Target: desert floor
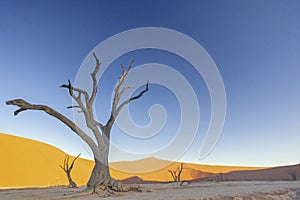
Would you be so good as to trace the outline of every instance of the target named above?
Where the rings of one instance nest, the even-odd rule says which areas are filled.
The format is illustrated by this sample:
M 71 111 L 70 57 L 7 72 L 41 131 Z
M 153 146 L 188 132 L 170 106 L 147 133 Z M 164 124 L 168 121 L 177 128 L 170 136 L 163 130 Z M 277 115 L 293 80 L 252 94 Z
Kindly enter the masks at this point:
M 202 199 L 213 200 L 223 199 L 242 200 L 276 199 L 281 200 L 296 199 L 300 199 L 300 181 L 292 182 L 282 182 L 284 181 L 268 182 L 250 181 L 248 182 L 219 182 L 221 183 L 212 182 L 192 183 L 186 186 L 180 186 L 174 183 L 164 184 L 149 184 L 141 185 L 143 192 L 133 192 L 123 193 L 118 196 L 111 196 L 104 199 L 111 200 L 125 200 L 140 199 L 144 200 L 169 199 L 177 199 L 198 200 Z M 47 188 L 36 188 L 14 189 L 0 189 L 0 199 L 5 200 L 22 199 L 22 200 L 45 199 L 69 199 L 69 195 L 75 194 L 84 188 L 80 188 L 72 189 L 64 187 L 51 187 Z M 82 200 L 84 199 L 89 200 L 99 199 L 100 198 L 94 195 L 86 196 L 71 198 L 71 199 Z

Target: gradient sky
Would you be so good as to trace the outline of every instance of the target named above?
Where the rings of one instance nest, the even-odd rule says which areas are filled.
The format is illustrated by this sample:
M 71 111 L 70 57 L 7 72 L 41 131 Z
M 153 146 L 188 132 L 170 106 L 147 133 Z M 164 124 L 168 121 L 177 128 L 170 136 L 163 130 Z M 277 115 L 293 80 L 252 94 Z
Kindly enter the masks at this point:
M 209 122 L 210 112 L 209 95 L 204 83 L 199 88 L 195 88 L 201 107 L 201 119 L 199 133 L 191 147 L 180 160 L 190 162 L 221 165 L 269 166 L 295 164 L 300 162 L 300 8 L 300 2 L 296 0 L 284 1 L 275 0 L 223 1 L 134 1 L 21 1 L 1 0 L 0 6 L 0 132 L 16 135 L 48 143 L 74 155 L 81 152 L 84 158 L 92 158 L 85 146 L 75 134 L 58 121 L 41 112 L 27 111 L 14 118 L 13 111 L 17 108 L 4 105 L 7 99 L 22 98 L 33 103 L 47 104 L 71 118 L 73 113 L 65 108 L 72 103 L 67 91 L 58 87 L 69 79 L 74 81 L 79 67 L 90 51 L 102 41 L 120 32 L 139 27 L 162 27 L 172 29 L 186 34 L 202 45 L 210 55 L 218 67 L 224 82 L 227 98 L 227 114 L 224 128 L 221 137 L 211 154 L 203 160 L 199 160 L 197 155 Z M 151 62 L 167 64 L 186 76 L 194 88 L 197 81 L 202 80 L 185 61 L 171 54 L 155 50 L 146 50 L 128 54 L 115 61 L 99 82 L 100 87 L 97 102 L 101 111 L 100 122 L 108 118 L 112 88 L 121 72 L 119 63 L 128 64 L 133 57 L 138 65 Z M 164 129 L 165 136 L 161 141 L 170 138 L 180 120 L 180 112 L 174 95 L 158 85 L 151 85 L 150 90 L 142 99 L 130 105 L 133 119 L 140 125 L 145 125 L 149 122 L 148 109 L 153 104 L 162 104 L 168 113 L 168 120 Z M 118 143 L 131 151 L 149 150 L 158 143 L 153 143 L 147 147 L 122 136 L 121 130 L 114 126 L 112 139 L 114 143 Z M 138 159 L 138 157 L 124 157 L 112 154 L 111 161 Z M 160 158 L 169 159 L 165 154 Z

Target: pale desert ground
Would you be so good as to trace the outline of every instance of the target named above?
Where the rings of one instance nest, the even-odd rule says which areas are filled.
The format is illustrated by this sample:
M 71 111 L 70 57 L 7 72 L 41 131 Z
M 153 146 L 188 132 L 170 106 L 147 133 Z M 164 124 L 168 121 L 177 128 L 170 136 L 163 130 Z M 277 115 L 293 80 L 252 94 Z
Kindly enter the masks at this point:
M 300 199 L 300 182 L 298 181 L 293 182 L 287 181 L 276 181 L 272 182 L 254 181 L 243 182 L 203 182 L 191 183 L 186 186 L 180 186 L 174 183 L 164 184 L 141 184 L 143 192 L 133 192 L 123 193 L 118 196 L 114 196 L 106 197 L 105 199 L 112 200 L 130 200 L 134 199 L 149 200 L 177 199 L 196 200 L 215 200 L 219 199 L 246 200 L 274 199 L 279 200 L 291 200 Z M 72 189 L 64 187 L 51 187 L 47 188 L 5 189 L 0 189 L 0 200 L 9 200 L 20 199 L 24 200 L 43 199 L 65 199 L 88 200 L 103 199 L 93 195 L 73 198 L 69 198 L 68 195 L 75 194 L 84 188 L 80 188 Z

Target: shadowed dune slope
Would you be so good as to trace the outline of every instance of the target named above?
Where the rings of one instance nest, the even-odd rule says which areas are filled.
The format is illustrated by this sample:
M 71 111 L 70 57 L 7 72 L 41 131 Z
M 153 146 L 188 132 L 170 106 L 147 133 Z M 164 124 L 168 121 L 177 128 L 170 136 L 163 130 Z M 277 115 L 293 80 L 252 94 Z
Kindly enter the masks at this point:
M 295 165 L 278 167 L 267 169 L 260 170 L 246 171 L 234 171 L 227 174 L 224 174 L 223 180 L 234 181 L 245 181 L 245 180 L 250 181 L 257 180 L 264 181 L 268 181 L 289 180 L 300 180 L 300 164 Z M 295 177 L 292 176 L 293 173 Z

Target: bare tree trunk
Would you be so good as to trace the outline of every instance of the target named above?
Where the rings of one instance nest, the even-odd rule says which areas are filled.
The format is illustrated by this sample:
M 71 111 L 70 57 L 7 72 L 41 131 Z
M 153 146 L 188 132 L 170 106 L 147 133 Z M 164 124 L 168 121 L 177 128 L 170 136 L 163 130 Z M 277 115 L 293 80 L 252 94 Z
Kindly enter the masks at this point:
M 87 187 L 92 190 L 95 191 L 95 189 L 101 185 L 106 186 L 106 187 L 109 186 L 110 183 L 109 183 L 112 179 L 110 173 L 108 164 L 109 144 L 109 143 L 106 137 L 104 137 L 104 144 L 103 149 L 101 153 L 102 157 L 102 160 L 98 160 L 97 158 L 94 158 L 95 162 L 94 168 L 93 168 L 91 176 L 87 184 Z M 105 132 L 101 133 L 104 134 L 105 134 Z
M 102 160 L 97 160 L 99 159 L 95 158 L 95 164 L 93 169 L 89 180 L 87 184 L 87 190 L 101 195 L 102 196 L 107 196 L 110 194 L 114 194 L 115 192 L 119 192 L 128 191 L 132 189 L 130 188 L 125 188 L 120 181 L 116 180 L 115 179 L 111 177 L 109 167 L 108 159 L 110 142 L 109 143 L 109 138 L 111 127 L 109 126 L 104 126 L 103 128 L 102 126 L 102 131 L 104 142 L 105 145 L 103 146 L 101 154 Z
M 109 184 L 108 183 L 111 178 L 110 173 L 108 166 L 103 163 L 103 162 L 96 159 L 95 160 L 95 164 L 91 174 L 91 176 L 87 184 L 87 187 L 94 189 L 99 186 L 105 183 Z
M 71 176 L 70 173 L 67 173 L 67 177 L 69 182 L 69 186 L 73 188 L 76 188 L 77 186 L 77 184 L 73 181 Z

